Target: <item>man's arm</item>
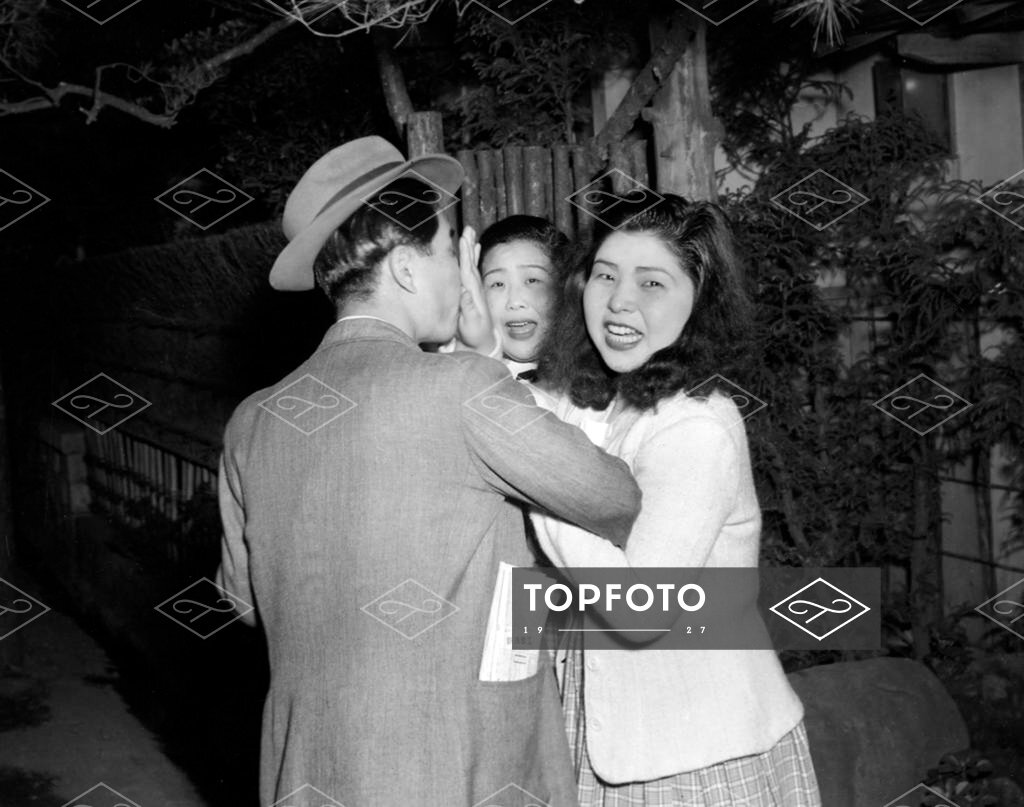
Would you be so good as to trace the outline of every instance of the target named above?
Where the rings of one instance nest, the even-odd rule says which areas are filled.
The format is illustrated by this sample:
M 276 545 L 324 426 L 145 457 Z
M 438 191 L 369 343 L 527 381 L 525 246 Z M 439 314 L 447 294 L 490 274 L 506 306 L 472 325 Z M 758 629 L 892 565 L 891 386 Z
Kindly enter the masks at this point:
M 216 576 L 216 583 L 251 606 L 255 606 L 250 577 L 248 549 L 244 539 L 244 526 L 245 522 L 240 480 L 236 462 L 230 452 L 229 441 L 225 438 L 225 448 L 220 460 L 218 479 L 219 505 L 223 529 L 222 546 L 222 560 Z M 247 612 L 240 617 L 241 621 L 252 626 L 256 625 L 256 609 Z
M 460 354 L 464 369 L 462 418 L 468 446 L 486 482 L 505 495 L 541 508 L 624 547 L 640 506 L 640 491 L 625 463 L 594 446 L 582 431 L 561 421 L 547 410 L 536 405 L 528 389 L 513 379 L 503 364 L 470 354 Z

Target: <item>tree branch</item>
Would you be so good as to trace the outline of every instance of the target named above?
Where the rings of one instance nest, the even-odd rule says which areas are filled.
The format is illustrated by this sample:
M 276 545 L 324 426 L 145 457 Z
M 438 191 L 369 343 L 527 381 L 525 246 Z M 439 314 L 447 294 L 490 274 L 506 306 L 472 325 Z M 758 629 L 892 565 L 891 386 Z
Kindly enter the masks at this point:
M 382 88 L 388 110 L 399 135 L 403 134 L 405 125 L 409 117 L 415 110 L 410 98 L 402 69 L 395 60 L 392 45 L 387 35 L 381 29 L 374 29 L 371 34 Z
M 192 73 L 194 74 L 207 71 L 213 71 L 230 62 L 243 56 L 250 54 L 270 39 L 294 23 L 296 19 L 288 17 L 275 21 L 245 41 L 201 63 Z
M 91 106 L 79 108 L 88 124 L 95 122 L 103 108 L 109 107 L 149 124 L 164 128 L 173 127 L 179 113 L 188 103 L 174 106 L 165 103 L 163 110 L 154 110 L 134 101 L 101 90 L 102 75 L 105 70 L 119 65 L 101 65 L 96 68 L 93 87 L 62 82 L 53 87 L 48 87 L 24 75 L 0 57 L 0 64 L 21 81 L 41 91 L 41 95 L 17 101 L 0 101 L 0 117 L 35 112 L 58 107 L 65 97 L 76 96 L 92 99 Z M 295 22 L 291 17 L 275 21 L 244 41 L 200 63 L 186 74 L 186 80 L 179 83 L 183 86 L 198 85 L 208 86 L 214 82 L 209 78 L 225 65 L 254 51 L 274 36 Z
M 648 105 L 676 64 L 680 60 L 693 36 L 693 32 L 685 23 L 683 15 L 673 14 L 671 26 L 664 41 L 653 51 L 648 62 L 636 77 L 614 112 L 588 146 L 591 155 L 602 163 L 607 157 L 607 150 L 612 143 L 620 142 L 633 127 L 642 110 Z

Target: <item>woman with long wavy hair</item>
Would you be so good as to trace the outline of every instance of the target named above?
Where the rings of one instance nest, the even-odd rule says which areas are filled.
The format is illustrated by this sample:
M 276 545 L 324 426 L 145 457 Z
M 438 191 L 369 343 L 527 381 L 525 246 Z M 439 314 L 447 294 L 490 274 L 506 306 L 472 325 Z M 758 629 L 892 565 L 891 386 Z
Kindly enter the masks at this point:
M 743 348 L 752 314 L 729 221 L 718 205 L 668 195 L 654 206 L 597 235 L 588 256 L 567 281 L 564 303 L 540 361 L 540 386 L 556 398 L 556 415 L 584 429 L 592 440 L 629 463 L 643 494 L 642 509 L 624 550 L 571 525 L 538 513 L 532 514 L 540 545 L 553 563 L 563 567 L 757 567 L 761 521 L 743 419 L 722 378 Z M 623 805 L 709 807 L 821 807 L 803 720 L 803 707 L 772 650 L 572 650 L 567 654 L 561 675 L 568 736 L 575 755 L 581 807 Z

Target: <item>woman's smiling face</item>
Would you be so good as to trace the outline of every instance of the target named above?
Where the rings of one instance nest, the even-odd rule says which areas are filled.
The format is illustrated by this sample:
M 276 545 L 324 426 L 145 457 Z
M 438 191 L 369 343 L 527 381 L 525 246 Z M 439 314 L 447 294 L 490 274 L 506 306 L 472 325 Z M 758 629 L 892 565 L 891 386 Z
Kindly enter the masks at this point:
M 617 373 L 629 372 L 643 365 L 655 352 L 672 344 L 678 339 L 692 312 L 696 291 L 694 283 L 677 258 L 657 236 L 642 232 L 614 232 L 607 236 L 596 254 L 583 295 L 584 314 L 588 333 L 608 368 Z

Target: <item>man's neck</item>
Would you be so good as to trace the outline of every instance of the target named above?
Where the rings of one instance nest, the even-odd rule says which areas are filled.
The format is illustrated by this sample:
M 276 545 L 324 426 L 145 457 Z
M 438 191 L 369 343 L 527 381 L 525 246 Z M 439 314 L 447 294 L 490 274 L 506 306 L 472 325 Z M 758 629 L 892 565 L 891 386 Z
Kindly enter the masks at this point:
M 395 326 L 415 340 L 416 337 L 412 323 L 403 312 L 397 312 L 388 306 L 371 303 L 350 303 L 339 308 L 337 319 L 360 316 L 365 317 L 372 317 L 383 320 Z

